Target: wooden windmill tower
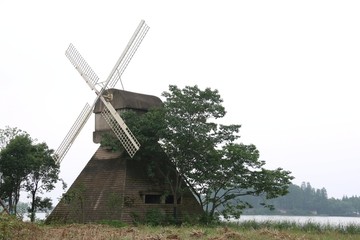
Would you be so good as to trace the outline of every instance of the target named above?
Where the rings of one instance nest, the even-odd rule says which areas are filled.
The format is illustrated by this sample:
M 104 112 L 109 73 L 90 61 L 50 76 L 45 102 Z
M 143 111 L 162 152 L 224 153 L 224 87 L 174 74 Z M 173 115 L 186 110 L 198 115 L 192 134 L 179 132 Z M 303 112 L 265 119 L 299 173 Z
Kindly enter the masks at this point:
M 120 116 L 119 112 L 130 109 L 140 112 L 145 112 L 152 107 L 157 107 L 163 104 L 158 97 L 115 89 L 113 88 L 119 80 L 121 76 L 150 27 L 142 20 L 105 82 L 100 82 L 98 77 L 71 43 L 65 54 L 89 86 L 97 94 L 93 106 L 86 105 L 69 132 L 54 155 L 55 161 L 60 163 L 90 116 L 91 112 L 95 112 L 95 130 L 93 136 L 93 142 L 99 143 L 103 134 L 111 131 L 120 141 L 126 152 L 112 152 L 100 147 L 95 153 L 59 203 L 47 219 L 48 222 L 54 221 L 67 222 L 95 222 L 101 220 L 120 220 L 126 222 L 134 221 L 134 216 L 143 217 L 147 211 L 155 208 L 166 214 L 171 214 L 174 201 L 179 202 L 180 215 L 199 215 L 203 212 L 198 203 L 190 191 L 184 193 L 182 199 L 174 200 L 168 195 L 169 189 L 164 179 L 154 182 L 147 175 L 147 163 L 149 159 L 141 159 L 141 161 L 135 161 L 131 159 L 140 147 L 140 144 Z M 153 156 L 151 160 L 156 160 L 158 156 Z

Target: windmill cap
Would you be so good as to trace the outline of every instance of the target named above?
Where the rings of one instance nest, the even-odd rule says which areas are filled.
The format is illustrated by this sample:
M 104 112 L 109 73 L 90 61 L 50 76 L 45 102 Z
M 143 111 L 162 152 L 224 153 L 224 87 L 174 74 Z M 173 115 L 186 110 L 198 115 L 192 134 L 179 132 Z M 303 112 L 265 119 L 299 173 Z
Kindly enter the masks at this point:
M 110 102 L 116 110 L 125 109 L 129 109 L 142 111 L 146 111 L 154 107 L 159 107 L 163 105 L 162 101 L 158 97 L 150 95 L 143 94 L 127 91 L 116 89 L 108 89 L 104 95 L 111 95 Z M 101 113 L 104 108 L 104 105 L 100 99 L 99 99 L 96 104 L 94 109 L 94 113 Z

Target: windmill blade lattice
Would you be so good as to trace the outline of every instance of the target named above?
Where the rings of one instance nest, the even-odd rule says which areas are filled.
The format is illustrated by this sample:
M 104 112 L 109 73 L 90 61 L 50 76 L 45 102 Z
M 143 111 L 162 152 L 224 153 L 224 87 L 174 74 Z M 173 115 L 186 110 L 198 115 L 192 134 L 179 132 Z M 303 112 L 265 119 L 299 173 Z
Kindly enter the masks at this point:
M 132 158 L 138 150 L 140 146 L 140 144 L 135 137 L 128 127 L 127 127 L 124 121 L 122 127 L 115 118 L 113 114 L 112 115 L 108 108 L 104 108 L 104 109 L 101 113 L 104 118 L 112 130 L 130 156 Z
M 97 96 L 92 106 L 88 104 L 86 105 L 76 121 L 55 153 L 54 158 L 57 163 L 60 163 L 70 148 L 75 139 L 89 118 L 93 109 L 94 109 L 96 102 L 100 99 L 105 105 L 102 115 L 108 124 L 122 144 L 130 156 L 133 157 L 136 152 L 139 148 L 140 144 L 122 119 L 110 103 L 106 101 L 104 97 L 102 96 L 103 92 L 110 88 L 114 87 L 119 80 L 149 29 L 149 26 L 142 20 L 135 31 L 123 52 L 110 73 L 106 81 L 99 83 L 99 78 L 81 55 L 71 43 L 65 53 L 65 54 L 70 61 L 89 86 L 95 92 Z
M 114 87 L 119 80 L 120 80 L 121 76 L 125 70 L 133 56 L 137 50 L 143 39 L 148 31 L 150 27 L 146 24 L 144 20 L 142 20 L 135 31 L 133 35 L 130 39 L 127 45 L 122 54 L 113 68 L 109 76 L 105 82 L 103 87 L 106 89 Z
M 88 103 L 86 103 L 86 104 L 78 117 L 68 133 L 56 151 L 54 155 L 54 158 L 57 164 L 61 163 L 62 160 L 70 148 L 75 139 L 91 115 L 92 109 Z
M 130 156 L 133 157 L 137 150 L 140 148 L 140 144 L 127 126 L 110 103 L 106 101 L 102 94 L 105 90 L 103 86 L 100 90 L 98 87 L 104 85 L 100 84 L 102 83 L 93 85 L 93 81 L 88 78 L 88 76 L 97 76 L 94 72 L 90 67 L 85 60 L 71 43 L 66 52 L 66 55 L 92 90 L 94 90 L 97 96 L 94 101 L 90 109 L 94 109 L 96 103 L 99 99 L 103 102 L 105 106 L 103 110 L 105 113 L 102 112 L 102 114 L 109 126 L 113 131 Z M 70 143 L 62 148 L 68 148 L 72 145 Z M 87 73 L 91 73 L 91 75 L 85 74 L 85 70 Z
M 85 80 L 89 85 L 90 82 L 91 86 L 95 86 L 98 82 L 99 78 L 96 74 L 72 44 L 71 43 L 65 53 L 66 56 L 77 70 L 80 74 Z

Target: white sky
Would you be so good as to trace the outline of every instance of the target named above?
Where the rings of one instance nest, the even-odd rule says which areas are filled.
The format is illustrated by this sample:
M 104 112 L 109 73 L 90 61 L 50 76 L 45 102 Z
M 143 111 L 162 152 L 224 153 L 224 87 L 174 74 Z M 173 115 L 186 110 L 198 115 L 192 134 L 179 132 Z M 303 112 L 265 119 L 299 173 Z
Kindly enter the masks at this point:
M 142 18 L 151 28 L 123 75 L 122 80 L 126 90 L 159 96 L 172 83 L 180 87 L 197 85 L 201 88 L 209 87 L 219 90 L 227 110 L 226 123 L 242 124 L 241 133 L 243 143 L 255 143 L 269 168 L 281 167 L 292 172 L 295 177 L 294 183 L 309 182 L 316 188 L 326 188 L 330 197 L 340 198 L 344 195 L 360 195 L 358 180 L 360 153 L 360 116 L 358 108 L 360 97 L 358 93 L 360 74 L 360 1 L 238 1 L 134 1 L 32 1 L 2 0 L 0 4 L 0 129 L 8 125 L 27 131 L 32 137 L 45 142 L 54 150 L 60 144 L 86 102 L 92 103 L 94 95 L 64 55 L 69 43 L 73 43 L 101 79 L 106 78 Z M 63 161 L 61 175 L 69 185 L 73 182 L 98 147 L 92 143 L 92 132 L 95 128 L 92 116 Z M 58 198 L 62 192 L 58 188 L 53 195 Z

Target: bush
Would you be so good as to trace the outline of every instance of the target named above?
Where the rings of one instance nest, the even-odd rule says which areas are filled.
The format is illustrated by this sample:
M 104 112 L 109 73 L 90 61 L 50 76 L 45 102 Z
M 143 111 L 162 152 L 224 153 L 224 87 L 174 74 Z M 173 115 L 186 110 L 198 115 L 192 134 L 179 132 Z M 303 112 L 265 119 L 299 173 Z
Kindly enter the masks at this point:
M 210 215 L 206 213 L 205 213 L 201 215 L 199 219 L 199 223 L 206 225 L 218 225 L 220 222 L 219 216 L 217 214 L 211 215 Z
M 148 210 L 145 214 L 145 224 L 147 224 L 153 226 L 157 226 L 161 225 L 165 223 L 166 216 L 165 215 L 160 209 L 155 208 Z
M 117 228 L 121 228 L 127 226 L 124 222 L 117 220 L 102 220 L 98 222 L 99 224 L 106 225 Z
M 0 215 L 0 240 L 6 240 L 10 239 L 14 240 L 21 239 L 29 239 L 29 236 L 33 236 L 37 234 L 34 233 L 41 231 L 38 226 L 34 225 L 35 224 L 23 222 L 19 220 L 14 216 L 3 214 L 4 215 Z
M 140 215 L 138 213 L 134 212 L 130 212 L 130 214 L 132 221 L 133 225 L 137 226 L 142 223 L 140 217 Z

